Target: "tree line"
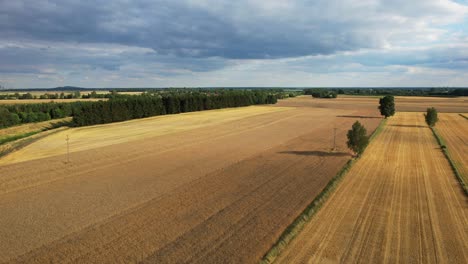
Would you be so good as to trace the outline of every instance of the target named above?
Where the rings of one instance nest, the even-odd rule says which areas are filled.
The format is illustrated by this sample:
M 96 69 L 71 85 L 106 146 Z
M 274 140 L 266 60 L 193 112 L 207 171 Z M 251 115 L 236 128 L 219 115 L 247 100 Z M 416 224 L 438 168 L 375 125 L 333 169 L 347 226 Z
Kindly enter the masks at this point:
M 82 104 L 80 109 L 76 110 L 73 116 L 73 123 L 77 126 L 82 126 L 115 122 L 160 115 L 199 111 L 215 109 L 263 104 L 275 104 L 279 96 L 266 91 L 243 91 L 225 90 L 227 91 L 205 92 L 163 93 L 145 93 L 141 95 L 134 95 L 117 97 L 112 100 Z
M 97 93 L 95 90 L 87 94 L 83 94 L 79 91 L 75 91 L 67 93 L 62 92 L 60 93 L 46 93 L 39 95 L 34 95 L 30 92 L 24 93 L 15 92 L 10 94 L 11 93 L 0 94 L 0 100 L 22 100 L 43 99 L 47 99 L 51 100 L 60 99 L 79 99 L 84 98 L 82 99 L 93 98 L 111 98 L 118 93 L 114 91 L 107 93 Z
M 73 103 L 49 103 L 27 104 L 0 105 L 0 128 L 3 128 L 26 123 L 38 122 L 65 117 L 72 116 L 75 110 L 81 107 L 82 102 L 75 102 Z
M 0 128 L 3 128 L 26 123 L 46 121 L 48 120 L 73 116 L 73 125 L 80 126 L 108 123 L 153 116 L 223 108 L 263 104 L 272 104 L 276 103 L 278 99 L 291 96 L 279 90 L 240 90 L 214 89 L 210 90 L 189 89 L 185 90 L 168 90 L 162 91 L 146 92 L 141 95 L 122 95 L 112 91 L 108 101 L 86 102 L 54 103 L 22 104 L 6 105 L 0 106 Z
M 331 98 L 326 96 L 332 94 L 337 95 L 341 94 L 348 95 L 375 96 L 383 96 L 387 95 L 400 96 L 446 96 L 450 97 L 461 96 L 468 96 L 468 88 L 308 88 L 303 90 L 304 94 L 308 94 L 314 96 L 312 97 Z
M 304 94 L 306 95 L 310 95 L 315 98 L 337 98 L 337 92 L 333 90 L 327 89 L 315 88 L 311 88 L 313 89 L 304 89 Z

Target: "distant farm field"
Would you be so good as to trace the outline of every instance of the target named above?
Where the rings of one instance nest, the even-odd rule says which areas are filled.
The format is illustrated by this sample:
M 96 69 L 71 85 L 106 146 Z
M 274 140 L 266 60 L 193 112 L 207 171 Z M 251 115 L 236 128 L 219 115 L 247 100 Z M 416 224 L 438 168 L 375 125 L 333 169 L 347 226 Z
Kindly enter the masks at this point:
M 277 259 L 277 263 L 354 263 L 358 262 L 373 263 L 379 262 L 398 263 L 468 263 L 468 209 L 465 197 L 445 157 L 441 151 L 430 129 L 425 125 L 423 113 L 399 113 L 389 120 L 384 130 L 371 144 L 364 155 L 351 170 L 329 200 L 313 219 L 309 222 L 301 233 Z M 468 140 L 468 134 L 459 134 L 455 133 L 464 141 Z M 442 120 L 447 120 L 449 116 L 442 114 Z
M 439 112 L 462 113 L 468 112 L 468 97 L 456 97 L 452 98 L 446 97 L 423 97 L 395 96 L 396 111 L 411 112 L 424 112 L 429 107 L 433 107 L 437 108 Z M 357 96 L 339 95 L 337 99 L 332 100 L 326 99 L 314 99 L 316 107 L 333 107 L 338 109 L 349 108 L 368 108 L 377 107 L 379 102 L 379 97 L 371 96 Z M 307 100 L 309 96 L 302 96 L 302 100 Z
M 323 189 L 329 181 L 352 156 L 346 146 L 346 132 L 357 119 L 372 133 L 382 119 L 374 98 L 311 99 L 310 95 L 282 100 L 275 106 L 255 106 L 162 116 L 96 126 L 72 128 L 54 133 L 0 159 L 0 262 L 37 263 L 105 263 L 128 262 L 161 263 L 256 263 L 268 251 L 285 229 Z M 463 258 L 458 249 L 461 230 L 458 226 L 466 215 L 466 208 L 453 209 L 456 204 L 463 205 L 456 191 L 457 183 L 428 129 L 424 127 L 422 113 L 404 113 L 390 119 L 385 130 L 368 149 L 369 158 L 364 157 L 358 164 L 369 159 L 354 176 L 347 175 L 342 183 L 353 180 L 346 190 L 351 206 L 377 207 L 371 203 L 364 203 L 362 194 L 368 193 L 377 201 L 383 193 L 384 200 L 378 203 L 383 211 L 377 211 L 376 215 L 397 211 L 400 217 L 406 214 L 428 217 L 421 211 L 458 217 L 453 226 L 440 232 L 457 230 L 450 253 L 458 259 Z M 408 161 L 399 165 L 397 178 L 393 181 L 394 170 L 383 170 L 384 161 L 377 161 L 387 145 L 391 148 L 389 163 Z M 443 194 L 443 198 L 426 208 L 422 200 L 426 187 Z M 457 101 L 449 108 L 450 102 L 435 102 L 448 111 L 464 112 L 467 106 Z M 414 172 L 427 173 L 424 166 L 435 170 L 441 177 L 416 177 Z M 382 169 L 383 177 L 376 178 L 366 172 L 366 168 Z M 393 200 L 385 196 L 393 188 L 402 188 L 396 190 L 401 200 Z M 70 162 L 67 163 L 66 135 L 70 138 Z M 411 111 L 419 111 L 426 102 L 416 101 Z M 391 244 L 405 237 L 395 230 Z M 419 143 L 431 150 L 413 153 Z M 341 220 L 343 216 L 337 215 L 327 223 Z M 332 152 L 335 130 L 337 151 Z M 439 208 L 441 202 L 448 203 L 446 210 Z M 347 204 L 336 211 L 353 209 Z M 425 165 L 411 169 L 410 163 Z M 436 217 L 434 221 L 453 221 Z M 385 189 L 390 180 L 392 188 Z M 429 185 L 423 188 L 422 179 Z M 411 176 L 406 181 L 403 173 Z M 335 195 L 343 191 L 341 186 Z M 331 250 L 342 251 L 332 246 Z M 390 218 L 396 226 L 397 220 Z
M 63 103 L 81 101 L 94 101 L 107 100 L 107 98 L 93 98 L 81 99 L 74 98 L 76 99 L 32 99 L 12 100 L 0 100 L 0 105 L 22 104 L 27 104 L 48 103 L 53 102 L 58 103 Z

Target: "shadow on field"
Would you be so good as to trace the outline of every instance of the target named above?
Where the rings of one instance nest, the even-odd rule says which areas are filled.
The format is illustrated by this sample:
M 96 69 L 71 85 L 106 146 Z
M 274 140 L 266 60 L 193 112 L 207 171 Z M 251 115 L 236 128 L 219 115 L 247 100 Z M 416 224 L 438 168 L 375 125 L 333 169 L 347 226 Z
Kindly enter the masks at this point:
M 351 156 L 351 154 L 344 152 L 335 152 L 317 151 L 283 151 L 278 153 L 285 154 L 290 154 L 308 156 Z
M 352 115 L 339 115 L 335 117 L 353 118 L 375 118 L 379 119 L 383 117 L 372 116 L 368 116 Z
M 395 124 L 390 126 L 398 127 L 402 127 L 415 128 L 425 128 L 428 126 L 416 125 L 401 125 Z

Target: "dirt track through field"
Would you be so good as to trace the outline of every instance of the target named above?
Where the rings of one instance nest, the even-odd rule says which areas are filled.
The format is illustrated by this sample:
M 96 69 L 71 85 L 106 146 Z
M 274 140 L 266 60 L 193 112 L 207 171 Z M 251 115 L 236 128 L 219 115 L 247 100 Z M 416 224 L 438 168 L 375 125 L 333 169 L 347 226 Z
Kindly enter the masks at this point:
M 439 114 L 439 121 L 436 125 L 436 129 L 444 140 L 448 148 L 451 158 L 454 162 L 459 172 L 462 176 L 464 180 L 464 182 L 468 184 L 468 120 L 458 114 L 447 114 Z
M 356 163 L 329 200 L 277 259 L 278 263 L 423 263 L 468 263 L 468 212 L 467 201 L 448 163 L 430 130 L 424 123 L 423 113 L 400 113 L 391 118 L 382 132 L 370 145 L 361 159 Z
M 115 144 L 91 148 L 71 153 L 71 163 L 65 165 L 66 155 L 58 155 L 0 166 L 0 261 L 35 263 L 56 262 L 106 263 L 143 261 L 160 263 L 201 262 L 225 262 L 252 263 L 258 261 L 286 227 L 326 184 L 349 158 L 345 145 L 345 134 L 358 115 L 371 132 L 381 119 L 375 117 L 376 111 L 339 110 L 313 107 L 302 101 L 301 106 L 285 111 L 272 111 L 256 115 L 235 114 L 240 118 L 184 130 L 175 128 L 169 133 L 126 141 L 125 137 Z M 340 152 L 330 154 L 333 127 L 338 127 L 337 141 Z M 173 116 L 181 128 L 193 121 L 195 116 Z M 32 145 L 22 150 L 31 150 Z M 151 126 L 158 127 L 157 121 Z M 286 100 L 290 105 L 294 100 Z M 144 126 L 145 119 L 139 125 Z

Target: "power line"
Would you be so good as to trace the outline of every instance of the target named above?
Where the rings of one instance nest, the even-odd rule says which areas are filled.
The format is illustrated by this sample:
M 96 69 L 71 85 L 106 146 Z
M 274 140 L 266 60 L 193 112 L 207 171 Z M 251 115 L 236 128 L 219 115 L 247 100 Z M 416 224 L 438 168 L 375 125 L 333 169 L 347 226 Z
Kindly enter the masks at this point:
M 333 140 L 333 146 L 332 150 L 335 151 L 336 151 L 336 134 L 337 128 L 335 128 L 337 127 L 333 128 L 334 132 L 333 135 L 334 133 Z
M 70 161 L 69 156 L 69 135 L 66 136 L 67 148 L 67 163 L 71 162 Z

